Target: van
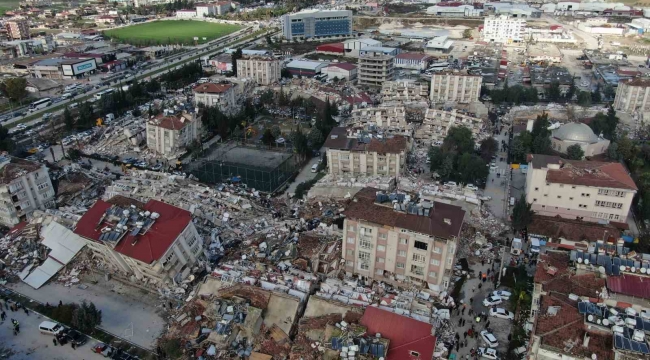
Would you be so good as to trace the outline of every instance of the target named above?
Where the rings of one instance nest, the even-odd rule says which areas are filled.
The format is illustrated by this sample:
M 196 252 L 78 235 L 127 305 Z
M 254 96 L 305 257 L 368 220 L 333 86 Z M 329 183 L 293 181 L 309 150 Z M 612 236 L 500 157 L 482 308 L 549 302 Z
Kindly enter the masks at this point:
M 59 334 L 64 330 L 62 325 L 59 324 L 55 322 L 49 321 L 43 321 L 39 326 L 39 331 L 44 334 L 54 335 L 58 335 Z
M 67 92 L 63 94 L 62 94 L 61 98 L 62 100 L 66 100 L 72 97 L 72 94 L 68 92 Z
M 311 172 L 314 173 L 318 172 L 318 165 L 320 164 L 314 164 L 311 168 Z
M 510 206 L 514 206 L 515 202 L 515 198 L 514 197 L 510 197 L 509 204 Z
M 531 237 L 530 240 L 530 252 L 533 253 L 537 253 L 537 255 L 540 251 L 540 243 L 539 239 Z

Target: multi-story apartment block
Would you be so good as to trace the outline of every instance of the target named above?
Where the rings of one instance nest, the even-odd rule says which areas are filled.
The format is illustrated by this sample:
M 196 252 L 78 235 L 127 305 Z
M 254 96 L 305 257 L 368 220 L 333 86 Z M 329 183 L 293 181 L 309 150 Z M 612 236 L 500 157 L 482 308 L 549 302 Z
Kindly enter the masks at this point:
M 414 138 L 421 140 L 427 140 L 433 143 L 442 142 L 447 135 L 450 128 L 456 126 L 464 126 L 470 129 L 475 139 L 481 132 L 484 127 L 483 120 L 478 118 L 454 109 L 447 111 L 436 109 L 427 109 L 421 126 L 415 132 Z
M 186 113 L 167 115 L 162 114 L 152 119 L 148 120 L 146 124 L 147 146 L 151 149 L 163 155 L 175 155 L 184 149 L 196 140 L 200 140 L 201 132 L 201 120 L 193 113 Z
M 211 15 L 215 15 L 216 12 L 215 8 L 215 4 L 209 3 L 198 3 L 200 4 L 195 4 L 197 17 L 201 18 L 206 17 Z
M 237 78 L 250 78 L 256 81 L 260 85 L 269 85 L 277 81 L 281 78 L 281 65 L 280 61 L 269 57 L 249 57 L 247 58 L 237 59 Z
M 194 95 L 194 101 L 195 105 L 203 104 L 207 106 L 218 106 L 221 111 L 226 114 L 229 115 L 233 113 L 237 110 L 236 106 L 235 85 L 228 83 L 222 83 L 218 84 L 212 83 L 205 83 L 197 86 L 193 89 Z
M 374 125 L 383 128 L 396 128 L 403 129 L 407 127 L 406 116 L 406 111 L 404 106 L 393 106 L 381 105 L 383 106 L 362 108 L 352 110 L 351 115 L 353 124 Z
M 380 52 L 366 52 L 365 54 L 359 56 L 358 67 L 358 85 L 364 85 L 381 87 L 384 82 L 393 80 L 394 76 L 394 56 L 384 54 Z
M 493 42 L 510 44 L 510 43 L 523 41 L 525 37 L 526 27 L 526 20 L 519 17 L 510 17 L 503 15 L 498 16 L 489 16 L 484 19 L 483 37 L 486 41 Z
M 613 106 L 615 110 L 631 113 L 636 112 L 650 112 L 650 79 L 642 78 L 635 78 L 627 81 L 622 81 L 618 83 L 617 89 Z
M 46 165 L 18 158 L 4 156 L 0 156 L 0 224 L 11 227 L 25 220 L 28 214 L 37 209 L 45 210 L 44 209 L 55 207 L 55 192 L 51 182 Z
M 292 14 L 284 15 L 281 17 L 282 29 L 284 38 L 290 41 L 296 38 L 314 38 L 316 39 L 324 37 L 341 36 L 350 36 L 352 33 L 352 28 L 353 14 L 351 10 L 307 10 Z
M 327 150 L 327 162 L 330 174 L 335 176 L 339 175 L 366 176 L 398 176 L 404 173 L 406 166 L 406 159 L 409 143 L 406 137 L 399 135 L 379 139 L 375 137 L 371 138 L 367 135 L 361 134 L 354 136 L 348 136 L 347 129 L 342 127 L 336 127 L 331 132 L 325 142 L 324 146 Z
M 382 84 L 381 96 L 382 94 L 382 101 L 419 101 L 421 100 L 428 101 L 429 93 L 429 89 L 426 84 L 418 83 L 411 81 L 387 81 Z
M 526 183 L 526 201 L 532 204 L 532 210 L 539 215 L 554 217 L 558 216 L 569 219 L 577 219 L 593 222 L 618 222 L 625 223 L 634 197 L 638 189 L 631 177 L 620 163 L 613 163 L 589 161 L 578 161 L 563 159 L 557 156 L 552 156 L 535 154 L 530 155 Z
M 475 102 L 479 99 L 482 81 L 482 76 L 469 75 L 465 73 L 459 73 L 445 72 L 432 75 L 431 84 L 431 94 L 430 99 L 434 102 L 446 102 L 469 103 Z
M 13 20 L 5 22 L 5 27 L 7 31 L 9 37 L 14 40 L 24 40 L 30 38 L 29 26 L 27 20 Z
M 390 282 L 394 280 L 427 283 L 429 288 L 441 291 L 447 290 L 452 275 L 458 241 L 466 212 L 457 206 L 438 202 L 405 203 L 405 194 L 385 194 L 373 188 L 365 188 L 358 192 L 345 210 L 344 233 L 342 256 L 345 261 L 345 270 L 348 275 L 354 274 L 366 278 Z
M 203 255 L 203 240 L 195 228 L 190 212 L 180 208 L 155 200 L 150 200 L 145 204 L 138 201 L 120 196 L 116 196 L 107 201 L 98 200 L 80 219 L 74 232 L 86 240 L 86 244 L 92 251 L 96 258 L 101 260 L 106 270 L 116 270 L 128 276 L 134 275 L 137 279 L 158 284 L 169 282 L 173 279 L 178 283 L 190 274 L 191 269 Z

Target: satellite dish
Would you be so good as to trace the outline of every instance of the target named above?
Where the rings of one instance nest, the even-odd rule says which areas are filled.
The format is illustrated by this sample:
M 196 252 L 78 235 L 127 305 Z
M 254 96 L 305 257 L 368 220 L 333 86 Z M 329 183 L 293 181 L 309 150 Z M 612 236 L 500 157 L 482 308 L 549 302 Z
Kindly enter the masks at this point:
M 584 264 L 587 265 L 589 264 L 589 260 L 588 259 L 584 259 Z
M 636 268 L 635 267 L 631 267 L 630 271 L 634 273 L 635 271 L 636 273 Z
M 577 261 L 578 263 L 582 263 L 583 259 L 582 258 L 578 258 Z
M 587 321 L 593 322 L 594 317 L 592 317 L 594 316 L 590 314 L 591 315 L 588 315 L 587 319 L 589 320 Z
M 597 321 L 597 325 L 598 323 L 600 326 L 601 322 L 601 319 L 597 319 L 596 323 Z
M 593 360 L 597 360 L 597 356 L 594 352 L 591 356 L 591 359 Z
M 610 325 L 608 324 L 610 324 L 608 319 L 603 319 L 602 322 L 603 325 L 608 326 Z
M 625 271 L 626 269 L 627 268 L 623 265 L 622 265 L 619 267 L 620 271 Z
M 598 269 L 599 273 L 604 274 L 606 273 L 606 269 L 602 266 L 601 265 Z

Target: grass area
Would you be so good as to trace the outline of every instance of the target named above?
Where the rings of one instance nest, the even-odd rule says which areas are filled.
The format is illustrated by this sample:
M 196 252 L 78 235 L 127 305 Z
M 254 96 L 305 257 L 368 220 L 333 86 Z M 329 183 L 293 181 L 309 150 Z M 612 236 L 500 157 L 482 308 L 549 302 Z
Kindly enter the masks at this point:
M 241 26 L 229 24 L 219 24 L 201 21 L 183 20 L 173 20 L 169 21 L 158 21 L 125 27 L 118 29 L 106 31 L 104 34 L 115 40 L 135 45 L 152 45 L 175 44 L 194 44 L 194 37 L 199 37 L 198 43 L 204 43 L 229 34 L 241 29 Z
M 0 16 L 4 15 L 6 11 L 9 11 L 18 8 L 19 4 L 19 1 L 15 0 L 0 0 Z
M 150 77 L 176 67 L 180 66 L 197 59 L 206 54 L 203 53 L 201 54 L 184 60 L 183 63 L 171 65 L 146 74 L 142 77 Z M 29 122 L 42 117 L 43 113 L 38 113 L 24 118 L 10 124 L 3 126 L 8 129 L 12 128 L 20 124 Z M 237 43 L 251 39 L 259 36 L 267 31 L 267 29 L 263 29 L 255 32 L 236 41 Z M 52 113 L 63 109 L 70 104 L 66 103 L 47 109 L 47 113 Z M 231 45 L 233 43 L 229 43 L 210 51 L 211 56 L 216 52 L 221 50 Z M 94 96 L 94 94 L 75 99 L 78 104 Z M 119 86 L 115 86 L 116 89 Z

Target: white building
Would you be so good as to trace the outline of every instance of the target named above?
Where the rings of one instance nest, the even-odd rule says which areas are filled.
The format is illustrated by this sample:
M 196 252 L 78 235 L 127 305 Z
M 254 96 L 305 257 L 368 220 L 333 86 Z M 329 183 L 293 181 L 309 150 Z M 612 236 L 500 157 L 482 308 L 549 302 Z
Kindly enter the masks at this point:
M 147 144 L 148 148 L 167 156 L 176 156 L 195 140 L 200 140 L 201 128 L 201 120 L 192 113 L 183 113 L 178 115 L 166 115 L 162 114 L 152 119 L 148 120 L 146 124 Z
M 351 10 L 321 10 L 311 9 L 302 11 L 297 13 L 284 15 L 281 18 L 282 29 L 284 38 L 290 41 L 294 38 L 301 38 L 306 39 L 313 38 L 317 39 L 322 38 L 346 36 L 352 35 L 352 28 L 353 14 Z
M 526 201 L 532 205 L 532 209 L 536 214 L 550 217 L 559 216 L 563 218 L 595 222 L 626 222 L 631 204 L 638 189 L 634 182 L 622 164 L 591 161 L 578 161 L 563 159 L 557 156 L 539 155 L 530 155 L 526 181 Z
M 650 80 L 642 78 L 636 78 L 626 81 L 619 81 L 613 106 L 615 110 L 629 113 L 638 112 L 645 113 L 650 111 Z
M 454 41 L 448 39 L 448 36 L 436 36 L 427 41 L 424 49 L 428 52 L 440 52 L 447 53 L 451 51 Z
M 553 150 L 565 154 L 567 153 L 570 146 L 577 145 L 583 150 L 584 156 L 591 157 L 605 153 L 609 146 L 610 141 L 600 136 L 596 135 L 588 125 L 581 123 L 567 123 L 552 131 L 551 140 Z
M 462 73 L 443 72 L 445 73 L 436 73 L 432 75 L 431 84 L 431 93 L 430 100 L 436 102 L 447 102 L 470 103 L 478 101 L 480 94 L 482 81 L 482 77 L 477 75 L 470 75 Z
M 216 11 L 215 8 L 215 4 L 205 3 L 195 4 L 196 10 L 196 16 L 200 18 L 202 18 L 211 15 L 215 15 Z
M 37 209 L 43 210 L 55 207 L 55 192 L 51 182 L 47 168 L 44 164 L 7 156 L 0 156 L 0 224 L 11 227 L 25 220 L 28 214 Z
M 347 63 L 332 63 L 327 66 L 321 69 L 321 73 L 327 74 L 329 81 L 335 78 L 340 79 L 355 80 L 357 77 L 357 66 L 353 64 Z
M 486 41 L 509 44 L 515 42 L 520 42 L 524 40 L 526 27 L 526 20 L 521 18 L 513 18 L 504 15 L 500 16 L 490 16 L 485 18 L 484 22 L 483 37 Z
M 247 58 L 237 59 L 237 78 L 250 78 L 257 82 L 260 85 L 269 85 L 277 81 L 281 78 L 281 64 L 279 60 L 269 57 L 252 56 Z
M 400 68 L 416 70 L 425 70 L 428 66 L 432 59 L 432 57 L 428 55 L 420 53 L 404 52 L 406 53 L 401 53 L 395 56 L 394 60 L 394 64 L 396 68 Z
M 105 271 L 116 271 L 128 276 L 132 275 L 139 280 L 158 285 L 175 282 L 177 284 L 186 279 L 190 274 L 192 269 L 203 256 L 203 240 L 195 228 L 189 211 L 155 200 L 150 200 L 145 204 L 138 201 L 120 196 L 116 196 L 106 201 L 98 200 L 80 219 L 74 232 L 86 240 L 86 244 L 92 252 L 95 259 L 100 260 Z
M 484 9 L 477 9 L 472 5 L 445 6 L 435 5 L 427 8 L 427 14 L 444 17 L 479 17 L 483 15 Z
M 395 106 L 384 105 L 376 107 L 370 107 L 355 109 L 351 111 L 352 123 L 355 125 L 373 125 L 382 128 L 396 128 L 401 130 L 406 129 L 407 125 L 406 116 L 406 111 L 404 106 Z
M 187 10 L 177 10 L 176 14 L 176 18 L 181 19 L 187 19 L 196 18 L 197 16 L 197 11 L 195 10 L 189 10 L 185 9 Z
M 223 15 L 227 13 L 231 10 L 233 4 L 229 1 L 220 1 L 216 3 L 215 4 L 215 11 L 217 15 Z
M 365 47 L 381 47 L 383 42 L 369 38 L 357 38 L 355 39 L 350 39 L 343 42 L 344 46 L 345 56 L 354 57 L 359 57 L 359 50 Z
M 207 106 L 218 106 L 223 113 L 229 115 L 234 113 L 237 109 L 236 104 L 235 87 L 233 84 L 225 83 L 218 84 L 212 83 L 205 83 L 197 86 L 193 89 L 194 95 L 194 102 L 197 106 L 201 103 Z

